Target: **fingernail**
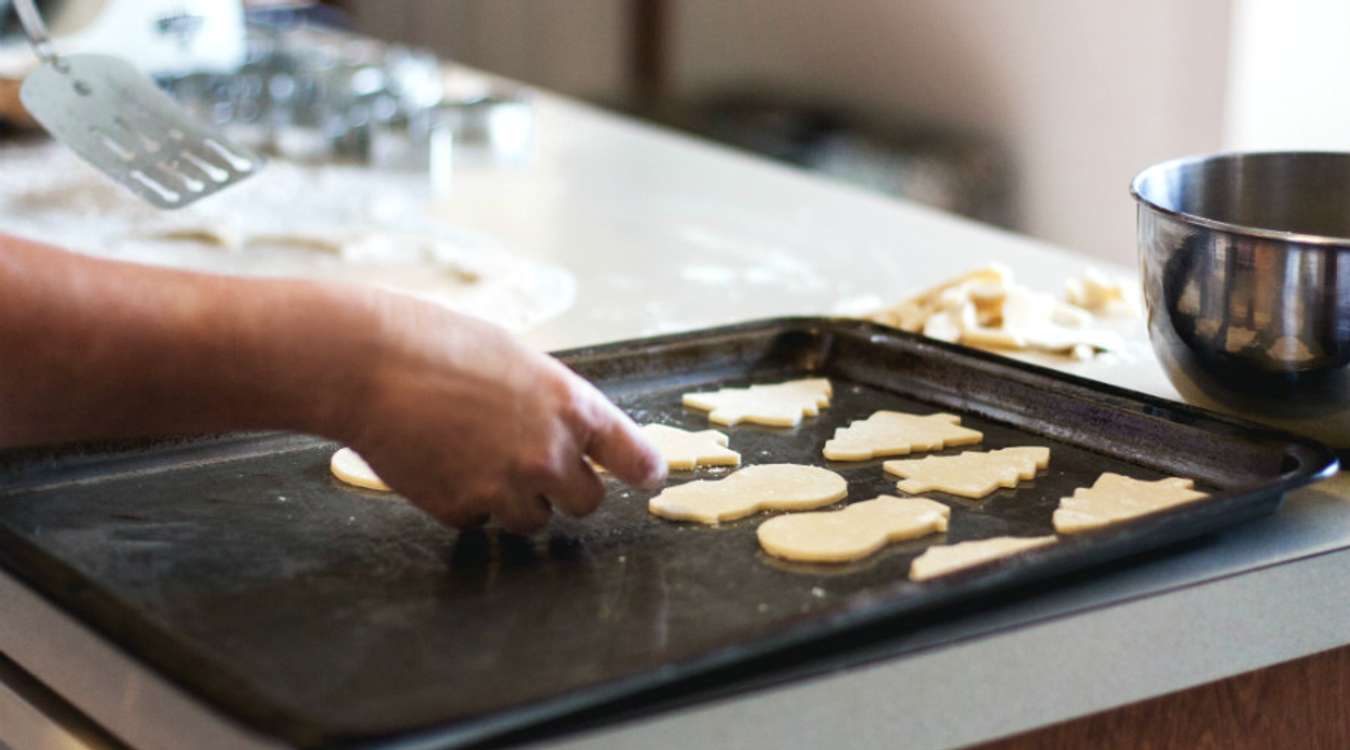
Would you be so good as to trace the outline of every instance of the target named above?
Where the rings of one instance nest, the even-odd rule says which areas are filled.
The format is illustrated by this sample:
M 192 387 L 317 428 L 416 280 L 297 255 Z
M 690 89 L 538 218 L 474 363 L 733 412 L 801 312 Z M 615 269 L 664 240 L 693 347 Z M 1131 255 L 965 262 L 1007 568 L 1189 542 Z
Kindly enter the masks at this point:
M 667 478 L 667 469 L 664 459 L 652 461 L 647 474 L 647 478 L 643 485 L 643 489 L 655 489 L 661 486 Z

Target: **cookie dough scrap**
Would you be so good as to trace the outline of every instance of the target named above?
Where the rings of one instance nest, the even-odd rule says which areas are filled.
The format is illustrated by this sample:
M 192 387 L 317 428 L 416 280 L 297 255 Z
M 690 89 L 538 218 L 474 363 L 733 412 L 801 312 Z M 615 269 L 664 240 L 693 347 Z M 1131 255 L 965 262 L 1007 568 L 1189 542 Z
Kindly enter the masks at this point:
M 754 385 L 747 388 L 725 388 L 714 392 L 687 393 L 682 396 L 683 406 L 709 412 L 709 418 L 713 423 L 730 426 L 745 422 L 769 426 L 792 427 L 799 424 L 803 416 L 818 416 L 819 410 L 829 406 L 832 389 L 829 380 L 823 377 L 790 381 L 776 384 Z
M 1076 489 L 1071 497 L 1062 498 L 1053 518 L 1054 527 L 1059 534 L 1073 534 L 1091 531 L 1161 510 L 1207 497 L 1206 493 L 1195 490 L 1193 480 L 1173 477 L 1155 481 L 1139 480 L 1113 473 L 1107 472 L 1100 475 L 1092 486 Z
M 887 473 L 904 478 L 896 486 L 903 492 L 914 494 L 931 491 L 942 492 L 972 499 L 980 499 L 1001 488 L 1015 488 L 1020 481 L 1033 479 L 1038 471 L 1049 467 L 1050 449 L 1046 447 L 1027 446 L 1006 448 L 987 452 L 969 451 L 953 456 L 929 456 L 922 459 L 894 460 L 884 462 L 883 467 Z
M 906 455 L 912 452 L 936 450 L 949 447 L 978 444 L 984 438 L 981 432 L 960 426 L 960 417 L 951 414 L 939 413 L 923 416 L 891 411 L 877 411 L 864 420 L 855 420 L 849 426 L 837 429 L 833 438 L 826 442 L 823 453 L 827 459 L 837 461 L 862 461 L 885 456 Z
M 924 331 L 925 325 L 932 316 L 972 297 L 977 303 L 982 301 L 989 305 L 1001 303 L 1000 292 L 1012 283 L 1012 272 L 1000 264 L 992 263 L 943 282 L 911 297 L 891 307 L 881 309 L 865 316 L 866 319 L 913 333 Z
M 1085 346 L 1093 350 L 1108 351 L 1118 350 L 1123 347 L 1123 341 L 1117 333 L 1109 330 L 1092 328 L 1093 314 L 1077 307 L 1059 302 L 1048 294 L 1033 291 L 1024 287 L 1015 287 L 1008 290 L 1001 312 L 998 329 L 985 329 L 980 326 L 968 326 L 963 331 L 963 342 L 1002 349 L 994 340 L 980 341 L 981 333 L 995 333 L 1010 337 L 1017 345 L 1008 348 L 1025 348 L 1058 353 L 1072 353 L 1076 347 Z M 965 330 L 969 331 L 971 341 L 966 341 Z
M 847 496 L 847 483 L 839 474 L 819 467 L 791 464 L 767 464 L 748 467 L 716 480 L 699 480 L 665 489 L 649 501 L 649 511 L 653 514 L 670 520 L 689 521 L 711 525 L 748 516 L 762 510 L 811 510 L 829 505 Z
M 922 581 L 943 576 L 1054 543 L 1058 537 L 1052 535 L 1039 537 L 997 537 L 948 545 L 937 545 L 930 547 L 910 564 L 909 578 L 914 581 Z
M 1083 305 L 1061 302 L 1050 295 L 1016 284 L 1010 271 L 998 264 L 973 270 L 894 305 L 866 315 L 866 319 L 944 341 L 993 350 L 1036 350 L 1090 359 L 1096 352 L 1121 349 L 1125 343 L 1115 331 L 1093 328 L 1094 312 L 1106 313 L 1127 304 L 1125 287 L 1095 272 L 1070 283 L 1070 297 Z
M 912 497 L 904 498 L 883 495 L 873 499 L 852 504 L 842 510 L 782 515 L 768 520 L 758 527 L 757 535 L 762 548 L 770 555 L 792 561 L 842 563 L 869 557 L 889 543 L 912 539 L 946 531 L 951 510 L 941 503 L 925 498 Z
M 1068 303 L 1102 317 L 1121 316 L 1138 317 L 1139 304 L 1132 286 L 1125 284 L 1122 280 L 1111 277 L 1093 268 L 1087 268 L 1080 277 L 1072 277 L 1066 280 L 1065 289 L 1065 299 Z
M 689 431 L 661 424 L 646 424 L 640 428 L 643 433 L 657 448 L 666 460 L 669 470 L 692 470 L 699 466 L 740 466 L 741 454 L 728 448 L 729 440 L 728 435 L 715 430 Z
M 381 491 L 391 491 L 390 487 L 382 481 L 361 456 L 349 447 L 343 447 L 334 453 L 330 460 L 330 470 L 335 477 L 341 481 L 350 485 L 366 489 Z

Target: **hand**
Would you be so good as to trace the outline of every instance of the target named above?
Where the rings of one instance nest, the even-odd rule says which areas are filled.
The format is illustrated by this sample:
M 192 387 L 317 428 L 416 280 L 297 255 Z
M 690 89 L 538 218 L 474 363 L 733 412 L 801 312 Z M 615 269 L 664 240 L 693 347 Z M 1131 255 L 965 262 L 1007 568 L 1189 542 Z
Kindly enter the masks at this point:
M 342 438 L 352 445 L 390 487 L 442 522 L 458 528 L 483 523 L 489 515 L 508 530 L 525 534 L 546 524 L 555 508 L 575 517 L 595 511 L 604 496 L 603 484 L 582 456 L 588 456 L 624 481 L 646 487 L 658 485 L 666 475 L 665 461 L 628 418 L 596 389 L 551 357 L 529 349 L 498 327 L 408 298 L 380 293 L 374 296 L 377 322 L 373 357 L 357 380 L 355 403 L 346 412 Z
M 6 357 L 0 367 L 0 447 L 246 430 L 301 430 L 341 440 L 355 447 L 393 488 L 444 522 L 461 527 L 494 515 L 508 530 L 529 531 L 546 523 L 553 508 L 578 515 L 593 511 L 603 498 L 603 486 L 582 457 L 586 454 L 624 480 L 648 486 L 664 479 L 665 463 L 634 425 L 599 393 L 552 358 L 526 348 L 498 328 L 410 298 L 362 286 L 204 274 L 98 259 L 0 234 L 0 351 L 23 354 Z

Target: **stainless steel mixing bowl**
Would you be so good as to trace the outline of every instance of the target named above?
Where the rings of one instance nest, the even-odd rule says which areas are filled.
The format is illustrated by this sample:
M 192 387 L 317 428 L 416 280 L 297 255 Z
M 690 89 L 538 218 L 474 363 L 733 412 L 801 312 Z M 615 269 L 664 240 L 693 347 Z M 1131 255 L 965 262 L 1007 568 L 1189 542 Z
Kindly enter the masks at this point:
M 1173 383 L 1187 400 L 1254 416 L 1350 447 L 1350 153 L 1244 153 L 1182 159 L 1151 166 L 1134 179 L 1131 192 L 1137 201 L 1137 234 L 1151 343 Z

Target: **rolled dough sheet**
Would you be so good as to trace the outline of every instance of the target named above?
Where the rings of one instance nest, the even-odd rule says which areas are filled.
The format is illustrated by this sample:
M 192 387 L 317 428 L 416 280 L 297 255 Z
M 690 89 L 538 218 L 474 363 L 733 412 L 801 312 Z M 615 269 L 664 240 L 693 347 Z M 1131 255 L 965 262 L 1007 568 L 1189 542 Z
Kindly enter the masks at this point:
M 1061 534 L 1081 533 L 1098 529 L 1171 507 L 1205 498 L 1208 494 L 1194 490 L 1194 480 L 1174 477 L 1155 481 L 1139 480 L 1106 471 L 1101 475 L 1090 488 L 1077 488 L 1071 497 L 1062 498 L 1058 509 L 1054 512 L 1053 521 L 1056 531 Z
M 575 279 L 568 269 L 517 253 L 504 239 L 458 227 L 439 219 L 427 202 L 425 177 L 356 165 L 308 165 L 274 158 L 262 172 L 213 198 L 173 212 L 159 211 L 99 174 L 58 143 L 12 143 L 0 147 L 0 230 L 90 254 L 126 261 L 238 276 L 287 277 L 369 284 L 416 296 L 522 333 L 567 309 L 575 300 Z
M 820 409 L 828 407 L 832 391 L 830 381 L 824 378 L 810 378 L 775 384 L 753 385 L 747 388 L 726 388 L 711 392 L 683 394 L 682 403 L 687 407 L 709 412 L 709 419 L 714 423 L 730 426 L 745 422 L 769 426 L 784 427 L 796 426 L 804 416 L 817 416 Z
M 953 456 L 929 456 L 922 459 L 894 460 L 885 462 L 883 467 L 886 472 L 904 478 L 898 485 L 898 489 L 911 494 L 933 491 L 942 492 L 972 499 L 980 499 L 1001 488 L 1015 488 L 1020 481 L 1033 479 L 1038 470 L 1049 467 L 1050 448 L 1037 446 L 1006 448 L 989 452 L 969 451 Z
M 946 505 L 925 498 L 880 496 L 874 499 L 852 504 L 842 510 L 782 515 L 768 520 L 758 527 L 757 535 L 762 548 L 770 555 L 792 561 L 840 563 L 861 559 L 877 552 L 889 543 L 917 538 L 946 530 L 950 511 Z
M 696 522 L 711 525 L 744 517 L 762 510 L 811 510 L 834 503 L 847 495 L 847 484 L 842 476 L 823 468 L 792 464 L 769 464 L 747 467 L 718 480 L 699 480 L 665 489 L 649 501 L 649 512 L 671 520 Z
M 834 437 L 826 443 L 823 453 L 827 459 L 838 461 L 862 461 L 878 457 L 892 456 L 979 443 L 984 436 L 978 431 L 960 426 L 960 417 L 944 413 L 923 416 L 890 411 L 877 411 L 864 420 L 856 420 L 848 426 L 836 430 Z
M 360 455 L 349 447 L 343 447 L 334 453 L 330 460 L 330 469 L 333 475 L 342 482 L 361 488 L 388 492 L 393 490 L 383 482 Z
M 929 548 L 911 563 L 909 578 L 915 581 L 927 580 L 988 563 L 1029 550 L 1053 544 L 1058 537 L 1051 535 L 1039 537 L 997 537 L 948 545 L 937 545 Z

